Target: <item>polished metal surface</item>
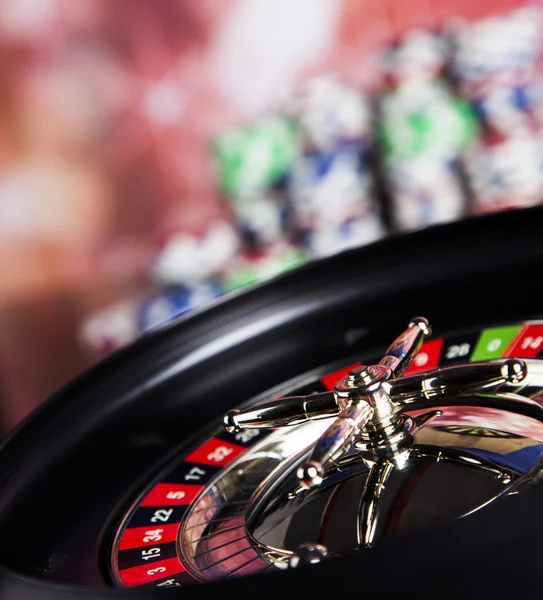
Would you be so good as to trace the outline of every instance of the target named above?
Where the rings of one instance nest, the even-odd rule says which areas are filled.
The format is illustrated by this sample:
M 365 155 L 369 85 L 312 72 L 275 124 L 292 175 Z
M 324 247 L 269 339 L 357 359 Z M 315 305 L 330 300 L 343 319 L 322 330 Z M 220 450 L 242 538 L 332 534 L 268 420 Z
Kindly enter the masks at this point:
M 379 364 L 390 368 L 392 372 L 392 379 L 401 376 L 406 369 L 410 366 L 421 346 L 425 337 L 431 335 L 431 328 L 429 322 L 424 317 L 415 317 L 409 324 L 407 330 L 402 333 L 389 347 L 385 353 Z
M 394 380 L 394 384 L 389 391 L 390 398 L 393 404 L 401 406 L 419 401 L 424 398 L 433 400 L 441 396 L 447 397 L 462 396 L 484 390 L 491 390 L 504 385 L 514 387 L 525 381 L 529 384 L 533 379 L 534 369 L 543 370 L 539 365 L 532 365 L 529 377 L 526 361 L 513 358 L 472 364 L 447 367 Z M 256 428 L 260 429 L 294 425 L 313 420 L 317 420 L 339 415 L 342 408 L 337 392 L 330 391 L 306 396 L 296 396 L 277 399 L 243 410 L 232 410 L 225 415 L 224 422 L 227 431 Z M 351 389 L 346 389 L 347 395 Z
M 243 411 L 237 410 L 228 411 L 224 418 L 224 425 L 226 430 L 232 433 L 245 429 L 256 428 L 273 428 L 283 426 L 290 426 L 313 420 L 317 420 L 337 415 L 341 411 L 333 391 L 324 393 L 306 396 L 293 396 L 263 403 Z
M 428 399 L 436 399 L 440 396 L 460 396 L 492 389 L 504 385 L 516 386 L 523 382 L 528 375 L 528 369 L 525 361 L 512 358 L 506 360 L 448 367 L 439 369 L 422 374 L 403 378 L 395 381 L 391 396 L 395 404 L 402 406 L 420 400 L 421 396 Z
M 231 411 L 224 417 L 225 426 L 230 432 L 246 428 L 280 428 L 273 434 L 283 440 L 297 439 L 296 449 L 282 458 L 252 494 L 244 509 L 246 533 L 254 551 L 268 563 L 283 569 L 370 547 L 378 540 L 394 534 L 465 516 L 538 477 L 543 463 L 543 371 L 542 360 L 512 358 L 444 368 L 402 378 L 431 329 L 425 318 L 413 318 L 406 330 L 393 342 L 377 365 L 359 366 L 337 383 L 333 392 L 275 400 L 240 411 Z M 305 439 L 303 428 L 320 420 L 320 434 Z
M 307 565 L 317 564 L 328 557 L 328 552 L 325 546 L 318 544 L 300 544 L 294 551 L 289 560 L 289 568 L 296 568 Z
M 358 534 L 358 547 L 370 547 L 373 542 L 379 517 L 380 507 L 380 498 L 385 488 L 385 484 L 394 470 L 394 465 L 390 462 L 386 460 L 376 463 L 371 467 L 367 476 L 365 486 L 362 494 L 358 516 L 357 530 Z
M 297 471 L 298 481 L 305 487 L 312 487 L 321 483 L 326 469 L 329 464 L 338 460 L 351 448 L 356 436 L 372 417 L 374 410 L 365 401 L 359 401 L 345 407 L 336 419 L 318 440 L 308 461 L 303 464 Z
M 224 423 L 227 431 L 237 431 L 242 428 L 287 426 L 334 415 L 336 419 L 318 440 L 308 461 L 297 469 L 298 480 L 301 486 L 309 488 L 320 484 L 327 469 L 349 451 L 358 437 L 360 443 L 356 446 L 367 459 L 388 460 L 400 467 L 405 461 L 405 451 L 413 441 L 409 431 L 415 424 L 402 417 L 403 407 L 422 398 L 431 399 L 452 394 L 458 396 L 490 389 L 504 384 L 519 385 L 526 377 L 528 372 L 524 360 L 510 359 L 502 362 L 452 367 L 428 373 L 423 377 L 400 378 L 413 361 L 424 339 L 432 331 L 428 321 L 422 317 L 416 317 L 409 323 L 408 327 L 389 347 L 378 365 L 356 367 L 336 385 L 333 393 L 316 394 L 311 396 L 283 398 L 243 411 L 231 411 L 225 415 Z
M 460 406 L 441 406 L 439 411 L 432 411 L 432 417 L 422 421 L 414 433 L 412 446 L 405 452 L 402 469 L 389 460 L 361 461 L 353 450 L 336 463 L 324 476 L 319 486 L 302 489 L 296 485 L 296 465 L 302 465 L 307 454 L 301 453 L 257 491 L 250 502 L 246 526 L 255 548 L 269 562 L 283 569 L 294 550 L 302 543 L 317 543 L 327 546 L 330 557 L 369 548 L 378 541 L 394 535 L 426 528 L 438 523 L 466 516 L 507 494 L 516 492 L 540 473 L 543 465 L 543 407 L 539 419 L 522 415 L 522 404 L 513 396 L 506 397 L 509 405 L 499 409 L 478 406 L 480 396 L 466 396 Z M 505 400 L 497 393 L 491 399 L 496 402 Z M 408 413 L 414 422 L 418 414 Z
M 187 570 L 202 582 L 233 575 L 242 575 L 266 570 L 271 564 L 262 557 L 273 552 L 270 548 L 265 548 L 265 552 L 256 549 L 248 531 L 246 521 L 253 494 L 268 480 L 272 482 L 289 462 L 303 452 L 307 444 L 316 442 L 326 427 L 326 421 L 304 423 L 298 427 L 278 430 L 235 461 L 207 486 L 188 510 L 178 537 L 179 553 Z M 291 553 L 280 552 L 277 556 L 281 568 L 286 568 Z

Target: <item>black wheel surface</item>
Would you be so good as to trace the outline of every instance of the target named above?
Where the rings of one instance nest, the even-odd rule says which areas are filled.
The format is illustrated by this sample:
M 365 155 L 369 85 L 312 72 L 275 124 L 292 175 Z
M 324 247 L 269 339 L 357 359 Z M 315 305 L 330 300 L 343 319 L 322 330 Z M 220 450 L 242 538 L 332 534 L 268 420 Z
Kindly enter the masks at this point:
M 278 390 L 302 384 L 311 374 L 350 364 L 355 357 L 377 357 L 414 315 L 425 315 L 433 324 L 434 336 L 453 338 L 492 327 L 522 323 L 543 318 L 543 209 L 535 208 L 476 218 L 387 240 L 307 265 L 301 269 L 215 303 L 211 307 L 147 335 L 66 386 L 25 421 L 0 447 L 0 598 L 7 599 L 157 597 L 163 592 L 152 585 L 130 591 L 117 589 L 110 558 L 115 533 L 130 507 L 165 464 L 216 430 L 226 410 Z M 516 576 L 537 565 L 543 522 L 535 510 L 543 496 L 540 484 L 525 495 L 509 498 L 469 518 L 380 544 L 371 553 L 336 559 L 310 569 L 256 575 L 186 587 L 178 591 L 188 598 L 227 595 L 317 593 L 325 588 L 347 594 L 356 586 L 375 594 L 385 585 L 392 592 L 414 594 L 412 578 L 424 584 L 418 596 L 450 583 L 479 598 L 484 590 L 506 590 L 529 584 Z M 505 581 L 495 573 L 507 567 Z M 396 576 L 382 580 L 392 567 Z

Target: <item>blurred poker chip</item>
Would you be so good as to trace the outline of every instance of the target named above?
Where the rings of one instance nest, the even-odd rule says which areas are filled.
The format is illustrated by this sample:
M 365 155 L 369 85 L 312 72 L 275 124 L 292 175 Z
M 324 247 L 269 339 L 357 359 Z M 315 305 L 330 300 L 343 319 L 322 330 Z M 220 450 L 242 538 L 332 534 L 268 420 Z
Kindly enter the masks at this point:
M 234 223 L 240 234 L 243 245 L 248 249 L 255 251 L 260 251 L 280 243 L 290 235 L 290 203 L 283 189 L 271 188 L 240 191 L 229 203 L 233 216 Z
M 295 127 L 291 119 L 281 115 L 274 115 L 243 126 L 233 127 L 222 131 L 214 139 L 212 144 L 219 183 L 222 191 L 231 197 L 249 191 L 272 187 L 277 184 L 285 177 L 298 153 L 298 139 Z
M 542 131 L 519 130 L 510 135 L 492 139 L 484 138 L 469 152 L 466 163 L 471 187 L 474 194 L 474 210 L 479 213 L 534 205 L 543 202 L 543 140 Z
M 393 88 L 407 81 L 412 82 L 416 81 L 421 82 L 433 80 L 442 76 L 448 61 L 448 49 L 447 44 L 443 37 L 432 31 L 423 29 L 412 29 L 405 34 L 398 43 L 391 45 L 383 54 L 381 61 L 382 75 L 385 81 L 385 87 Z
M 309 260 L 310 256 L 300 248 L 284 242 L 260 252 L 247 252 L 239 256 L 229 271 L 225 274 L 224 283 L 226 291 L 231 291 L 246 287 L 266 280 L 296 268 L 304 264 Z
M 100 358 L 106 356 L 128 344 L 137 338 L 139 334 L 138 323 L 138 299 L 134 298 L 119 302 L 97 311 L 86 318 L 81 325 L 78 332 L 79 341 L 84 351 Z
M 83 349 L 99 359 L 129 344 L 145 333 L 161 326 L 194 310 L 203 307 L 224 293 L 224 288 L 218 280 L 207 280 L 191 286 L 185 285 L 170 285 L 148 294 L 113 304 L 90 315 L 82 324 L 79 331 L 79 339 Z
M 179 231 L 170 235 L 152 261 L 146 277 L 155 287 L 155 291 L 148 294 L 114 304 L 90 315 L 82 324 L 79 335 L 82 346 L 96 356 L 104 356 L 130 343 L 144 333 L 206 304 L 224 293 L 222 278 L 232 266 L 241 251 L 241 240 L 234 226 L 226 221 L 216 221 L 201 235 Z
M 538 65 L 541 58 L 541 47 L 543 35 L 543 11 L 536 5 L 525 7 L 503 14 L 472 22 L 455 19 L 450 22 L 447 29 L 453 48 L 452 61 L 453 71 L 469 96 L 478 86 L 483 85 L 493 78 L 498 77 L 505 72 L 514 73 L 521 77 L 527 68 Z
M 448 54 L 445 41 L 431 31 L 414 30 L 403 38 L 386 53 L 386 68 L 388 75 L 388 85 L 379 98 L 379 123 L 377 133 L 386 183 L 389 193 L 393 226 L 399 230 L 408 230 L 457 219 L 466 213 L 468 200 L 461 159 L 477 138 L 478 128 L 473 109 L 469 102 L 457 96 L 444 75 Z
M 172 234 L 165 242 L 153 261 L 150 270 L 150 277 L 158 285 L 166 286 L 175 285 L 182 285 L 192 287 L 214 278 L 219 278 L 228 268 L 240 251 L 241 240 L 238 233 L 232 224 L 226 221 L 218 221 L 210 225 L 203 234 L 197 235 L 182 231 Z
M 406 81 L 401 85 L 384 93 L 380 100 L 380 113 L 381 119 L 378 133 L 383 153 L 386 159 L 395 161 L 410 160 L 423 155 L 433 158 L 441 157 L 445 161 L 457 156 L 472 143 L 476 136 L 476 124 L 473 111 L 465 100 L 455 96 L 450 88 L 444 80 L 437 79 L 422 81 Z
M 543 45 L 543 12 L 540 7 L 532 6 L 518 9 L 503 15 L 496 16 L 473 23 L 458 21 L 451 26 L 452 52 L 451 70 L 460 92 L 471 101 L 481 122 L 487 127 L 506 135 L 521 128 L 531 129 L 535 124 L 542 124 L 543 78 L 541 68 Z
M 191 287 L 184 285 L 173 285 L 162 289 L 151 295 L 141 299 L 137 304 L 137 327 L 138 335 L 161 326 L 207 304 L 224 293 L 222 285 L 217 280 L 207 280 Z
M 364 93 L 345 82 L 339 74 L 329 74 L 313 78 L 298 86 L 283 106 L 284 112 L 294 119 L 298 127 L 303 148 L 307 152 L 326 152 L 343 144 L 357 143 L 363 146 L 369 146 L 373 133 L 373 117 L 369 98 Z
M 383 227 L 380 216 L 377 212 L 371 212 L 356 216 L 352 216 L 338 223 L 334 226 L 323 226 L 311 233 L 308 245 L 311 251 L 311 255 L 316 258 L 328 256 L 363 245 L 368 244 L 379 239 L 383 236 Z
M 387 167 L 387 177 L 390 185 L 393 190 L 392 199 L 395 226 L 401 230 L 412 230 L 433 224 L 448 222 L 455 220 L 465 213 L 467 208 L 467 197 L 459 171 L 458 161 L 446 160 L 440 157 L 420 156 L 411 159 L 389 163 Z
M 539 6 L 529 6 L 472 23 L 458 21 L 451 28 L 452 49 L 452 72 L 459 91 L 470 101 L 481 124 L 481 135 L 476 145 L 467 152 L 465 165 L 470 187 L 474 197 L 473 204 L 475 212 L 485 212 L 532 205 L 543 202 L 543 74 L 541 61 L 543 56 L 543 11 Z
M 298 241 L 314 257 L 325 256 L 355 246 L 374 241 L 383 235 L 384 231 L 377 208 L 377 201 L 369 163 L 362 149 L 356 144 L 317 154 L 308 154 L 300 158 L 294 165 L 288 185 L 292 203 L 292 217 Z

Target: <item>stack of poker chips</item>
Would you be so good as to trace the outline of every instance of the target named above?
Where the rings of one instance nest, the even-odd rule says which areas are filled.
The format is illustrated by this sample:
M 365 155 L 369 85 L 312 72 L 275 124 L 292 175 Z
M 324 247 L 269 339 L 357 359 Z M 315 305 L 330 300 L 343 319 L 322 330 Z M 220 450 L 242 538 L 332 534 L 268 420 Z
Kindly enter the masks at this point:
M 298 244 L 307 250 L 311 257 L 321 257 L 376 240 L 384 233 L 374 186 L 370 157 L 373 138 L 373 116 L 369 101 L 360 91 L 349 86 L 337 76 L 329 75 L 312 79 L 296 90 L 293 96 L 286 104 L 284 110 L 297 124 L 301 153 L 292 166 L 287 185 L 291 205 L 293 230 Z
M 543 24 L 542 11 L 535 7 L 526 7 L 505 15 L 490 18 L 474 23 L 456 23 L 452 32 L 453 48 L 452 72 L 460 93 L 471 101 L 481 125 L 481 135 L 476 146 L 470 150 L 466 163 L 470 184 L 474 197 L 475 212 L 485 212 L 540 203 L 543 199 L 543 76 L 541 68 Z
M 90 351 L 95 356 L 104 356 L 130 343 L 144 333 L 206 305 L 226 292 L 226 276 L 240 252 L 240 240 L 236 231 L 229 222 L 219 221 L 210 225 L 208 230 L 198 235 L 179 231 L 168 238 L 149 267 L 149 278 L 152 289 L 146 294 L 115 303 L 93 314 L 85 320 L 80 329 L 79 336 L 83 348 Z
M 80 330 L 84 346 L 102 356 L 136 339 L 139 335 L 202 306 L 226 292 L 265 280 L 314 259 L 373 241 L 385 234 L 375 182 L 375 155 L 379 153 L 387 188 L 393 229 L 414 229 L 463 217 L 469 210 L 467 199 L 470 194 L 476 212 L 533 204 L 543 201 L 543 78 L 541 68 L 543 24 L 542 13 L 534 7 L 473 23 L 454 22 L 441 37 L 429 31 L 412 30 L 380 57 L 385 83 L 378 99 L 377 123 L 374 107 L 368 96 L 332 73 L 305 81 L 272 115 L 221 131 L 213 140 L 212 148 L 218 186 L 230 209 L 231 221 L 216 223 L 200 235 L 177 233 L 169 238 L 157 255 L 149 272 L 154 291 L 145 296 L 119 303 L 91 316 Z
M 199 235 L 178 232 L 170 237 L 156 256 L 150 269 L 150 277 L 158 291 L 141 300 L 138 307 L 138 327 L 141 332 L 147 331 L 208 303 L 226 292 L 225 277 L 238 255 L 241 247 L 239 235 L 232 225 L 225 221 L 218 221 L 211 224 L 206 231 Z
M 184 284 L 170 285 L 145 295 L 120 301 L 91 314 L 83 323 L 78 332 L 80 344 L 85 351 L 90 351 L 93 356 L 103 357 L 131 343 L 143 334 L 206 305 L 224 293 L 223 287 L 214 279 L 199 282 L 191 286 Z
M 217 220 L 209 225 L 207 229 L 200 234 L 177 232 L 169 236 L 153 260 L 150 271 L 151 278 L 155 284 L 162 287 L 183 284 L 193 287 L 200 283 L 208 281 L 221 281 L 240 251 L 241 247 L 239 235 L 231 223 L 225 220 Z
M 467 196 L 462 174 L 462 156 L 473 142 L 476 134 L 476 125 L 472 110 L 468 103 L 455 95 L 444 76 L 448 58 L 447 46 L 442 38 L 429 31 L 413 30 L 387 52 L 382 63 L 386 81 L 385 88 L 379 100 L 380 121 L 378 131 L 383 166 L 390 196 L 393 227 L 399 230 L 415 229 L 437 223 L 455 220 L 466 213 Z
M 299 153 L 297 128 L 292 119 L 278 113 L 247 124 L 224 130 L 212 141 L 219 186 L 229 206 L 242 243 L 242 250 L 225 275 L 225 285 L 228 290 L 251 284 L 278 274 L 299 265 L 307 260 L 306 254 L 293 243 L 291 233 L 291 213 L 290 204 L 285 188 L 286 180 Z

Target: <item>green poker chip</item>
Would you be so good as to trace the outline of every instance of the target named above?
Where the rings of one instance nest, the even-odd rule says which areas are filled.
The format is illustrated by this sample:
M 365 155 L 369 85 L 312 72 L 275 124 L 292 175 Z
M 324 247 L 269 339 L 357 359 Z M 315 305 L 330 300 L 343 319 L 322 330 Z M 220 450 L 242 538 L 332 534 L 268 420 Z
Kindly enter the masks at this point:
M 394 160 L 402 160 L 425 156 L 438 156 L 448 159 L 455 157 L 473 143 L 477 136 L 477 127 L 475 115 L 470 104 L 463 99 L 453 96 L 442 83 L 427 84 L 427 90 L 420 90 L 420 100 L 415 89 L 409 93 L 400 89 L 385 95 L 382 101 L 383 117 L 378 128 L 378 138 L 385 157 Z
M 281 180 L 290 169 L 298 153 L 298 135 L 294 123 L 285 117 L 277 116 L 261 120 L 242 127 L 232 128 L 224 131 L 214 139 L 213 148 L 221 188 L 228 195 L 233 196 L 247 190 L 269 187 Z

